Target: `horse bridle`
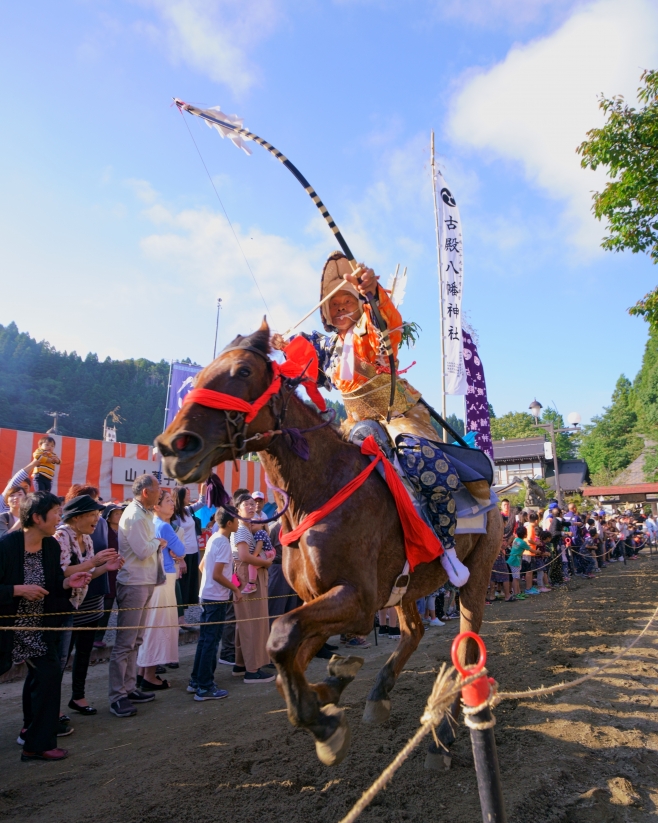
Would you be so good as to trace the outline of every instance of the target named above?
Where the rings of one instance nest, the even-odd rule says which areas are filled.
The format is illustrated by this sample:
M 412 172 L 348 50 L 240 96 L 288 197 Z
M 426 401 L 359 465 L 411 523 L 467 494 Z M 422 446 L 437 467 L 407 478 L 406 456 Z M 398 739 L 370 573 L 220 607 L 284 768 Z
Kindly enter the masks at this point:
M 252 442 L 269 436 L 273 439 L 286 431 L 282 427 L 287 411 L 289 402 L 296 389 L 304 378 L 304 372 L 298 377 L 291 378 L 275 373 L 273 380 L 280 378 L 281 384 L 279 390 L 270 397 L 266 404 L 271 410 L 275 419 L 275 425 L 273 429 L 247 437 L 248 426 L 251 421 L 247 422 L 247 411 L 231 410 L 213 405 L 212 408 L 224 413 L 226 426 L 227 442 L 217 444 L 217 448 L 230 451 L 231 455 L 231 460 L 235 461 L 249 451 L 248 444 Z M 258 355 L 270 366 L 274 365 L 273 361 L 262 351 L 252 346 L 236 346 L 223 349 L 219 356 L 235 351 L 246 351 Z M 190 402 L 197 402 L 193 391 L 186 395 Z M 211 390 L 205 390 L 216 395 L 222 394 Z M 277 401 L 281 402 L 279 408 L 275 408 Z M 320 426 L 329 425 L 330 420 Z M 249 404 L 244 405 L 253 405 L 258 399 Z

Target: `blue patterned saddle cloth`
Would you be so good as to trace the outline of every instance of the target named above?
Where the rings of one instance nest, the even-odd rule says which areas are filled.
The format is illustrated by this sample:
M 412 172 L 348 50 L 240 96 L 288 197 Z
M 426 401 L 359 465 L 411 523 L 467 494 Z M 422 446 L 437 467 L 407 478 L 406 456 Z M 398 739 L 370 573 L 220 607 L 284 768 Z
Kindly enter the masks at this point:
M 423 446 L 429 446 L 436 452 L 440 452 L 454 468 L 460 481 L 456 488 L 450 490 L 456 505 L 457 525 L 456 534 L 486 532 L 486 513 L 497 505 L 497 496 L 490 490 L 489 501 L 477 500 L 463 484 L 485 480 L 490 487 L 493 481 L 493 466 L 485 453 L 477 449 L 466 448 L 457 444 L 448 444 L 408 434 L 398 434 L 393 445 L 384 427 L 375 421 L 368 420 L 357 423 L 351 430 L 349 440 L 359 446 L 368 435 L 373 435 L 376 441 L 398 472 L 411 496 L 415 506 L 425 521 L 431 526 L 431 521 L 427 513 L 427 500 L 417 493 L 405 470 L 406 462 L 405 457 L 414 452 L 422 453 Z

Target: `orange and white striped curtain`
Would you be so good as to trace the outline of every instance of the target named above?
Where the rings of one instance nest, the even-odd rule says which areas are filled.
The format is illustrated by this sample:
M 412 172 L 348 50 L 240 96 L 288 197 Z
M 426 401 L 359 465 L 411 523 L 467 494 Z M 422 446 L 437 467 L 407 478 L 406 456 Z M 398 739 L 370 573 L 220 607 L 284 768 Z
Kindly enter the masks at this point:
M 154 455 L 152 446 L 134 444 L 106 442 L 58 435 L 54 435 L 56 446 L 55 450 L 62 463 L 56 467 L 52 492 L 64 497 L 72 484 L 94 485 L 98 488 L 104 501 L 122 501 L 132 497 L 131 484 L 112 483 L 112 458 L 128 458 L 153 462 L 153 471 L 160 469 L 158 454 Z M 13 475 L 30 463 L 39 439 L 45 434 L 0 428 L 0 491 L 4 488 Z M 258 461 L 239 460 L 237 471 L 231 461 L 219 466 L 216 470 L 229 494 L 238 488 L 246 488 L 252 491 L 261 490 L 269 501 L 273 501 L 273 495 L 267 487 L 263 467 Z M 198 485 L 189 483 L 193 498 L 198 497 Z

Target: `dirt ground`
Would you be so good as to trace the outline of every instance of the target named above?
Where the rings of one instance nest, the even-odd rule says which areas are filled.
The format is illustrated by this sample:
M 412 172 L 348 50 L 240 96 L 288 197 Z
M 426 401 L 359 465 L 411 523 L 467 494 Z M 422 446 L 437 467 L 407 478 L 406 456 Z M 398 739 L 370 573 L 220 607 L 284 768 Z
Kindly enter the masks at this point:
M 185 691 L 195 646 L 181 647 L 181 668 L 169 677 L 174 687 L 129 719 L 111 717 L 107 705 L 107 664 L 98 664 L 90 670 L 88 696 L 100 711 L 94 718 L 74 717 L 75 734 L 60 741 L 72 754 L 62 763 L 21 763 L 15 739 L 21 724 L 20 683 L 0 685 L 0 814 L 8 821 L 171 823 L 242 820 L 252 823 L 336 823 L 415 731 L 438 664 L 446 659 L 459 622 L 454 621 L 428 631 L 394 690 L 391 720 L 377 729 L 360 723 L 365 697 L 393 642 L 386 640 L 364 652 L 366 664 L 343 696 L 352 728 L 352 751 L 340 766 L 330 769 L 317 762 L 311 737 L 289 725 L 282 702 L 273 684 L 246 686 L 225 666 L 218 666 L 217 682 L 231 692 L 228 700 L 199 704 Z M 509 823 L 642 823 L 654 819 L 658 810 L 657 625 L 606 676 L 549 698 L 506 702 L 497 707 L 496 735 Z M 625 646 L 647 621 L 658 601 L 658 556 L 612 565 L 594 579 L 571 583 L 568 588 L 513 604 L 497 603 L 487 608 L 482 633 L 489 651 L 489 669 L 506 691 L 572 680 Z M 404 764 L 388 788 L 362 816 L 361 820 L 472 823 L 481 819 L 468 732 L 460 727 L 451 770 L 434 774 L 423 769 L 425 746 Z M 310 670 L 314 680 L 323 677 L 324 662 L 315 660 Z M 69 700 L 70 676 L 64 676 L 63 705 Z

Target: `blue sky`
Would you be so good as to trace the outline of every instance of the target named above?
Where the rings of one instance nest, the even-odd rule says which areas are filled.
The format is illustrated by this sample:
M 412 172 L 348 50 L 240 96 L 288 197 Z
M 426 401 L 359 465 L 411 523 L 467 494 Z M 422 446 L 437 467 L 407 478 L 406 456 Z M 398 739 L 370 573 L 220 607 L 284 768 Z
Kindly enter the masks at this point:
M 414 0 L 403 4 L 385 0 L 65 0 L 5 6 L 0 41 L 4 117 L 0 140 L 4 182 L 0 192 L 0 262 L 3 278 L 0 319 L 62 349 L 114 357 L 191 358 L 205 364 L 212 355 L 216 297 L 223 297 L 219 343 L 254 329 L 266 311 L 172 97 L 241 115 L 248 127 L 282 150 L 310 180 L 329 208 L 357 257 L 371 264 L 385 281 L 398 262 L 409 267 L 409 282 L 402 315 L 423 327 L 417 348 L 401 356 L 402 366 L 418 361 L 408 376 L 433 404 L 440 403 L 438 300 L 429 161 L 429 132 L 434 128 L 442 170 L 461 207 L 465 254 L 464 311 L 478 333 L 491 401 L 497 413 L 526 409 L 533 397 L 566 413 L 577 409 L 585 420 L 602 411 L 621 372 L 633 377 L 640 364 L 647 328 L 625 310 L 655 285 L 656 271 L 647 257 L 604 253 L 598 246 L 604 229 L 590 214 L 590 192 L 605 183 L 600 175 L 580 169 L 575 148 L 590 128 L 601 124 L 596 95 L 622 93 L 632 100 L 642 69 L 658 67 L 658 7 L 650 0 Z M 187 120 L 267 303 L 271 327 L 282 331 L 316 302 L 321 264 L 334 247 L 332 237 L 296 180 L 257 145 L 249 158 L 196 119 Z M 449 408 L 459 412 L 462 400 L 450 398 Z

